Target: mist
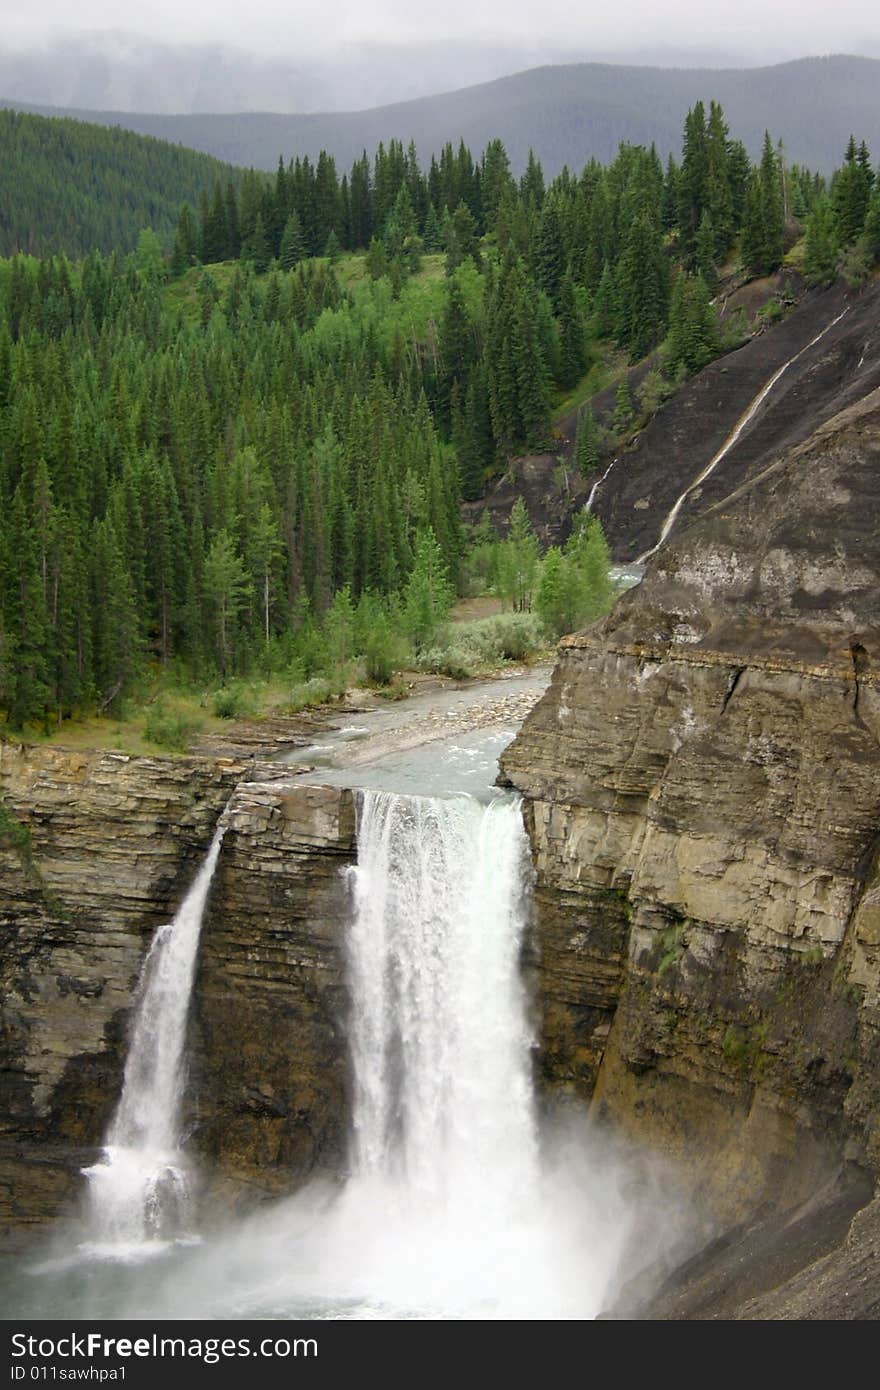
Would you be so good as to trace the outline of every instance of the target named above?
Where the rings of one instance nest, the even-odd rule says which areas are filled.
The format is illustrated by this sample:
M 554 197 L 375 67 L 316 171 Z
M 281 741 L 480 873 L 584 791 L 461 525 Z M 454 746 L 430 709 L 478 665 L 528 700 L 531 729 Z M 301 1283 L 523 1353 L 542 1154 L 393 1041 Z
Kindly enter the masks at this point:
M 738 7 L 736 28 L 693 0 L 663 13 L 645 0 L 625 0 L 609 14 L 573 15 L 569 4 L 483 6 L 478 13 L 458 2 L 442 8 L 374 0 L 359 7 L 333 0 L 318 9 L 295 4 L 280 8 L 270 0 L 256 0 L 245 12 L 230 3 L 177 5 L 161 0 L 139 12 L 137 33 L 118 30 L 118 8 L 97 0 L 78 6 L 74 25 L 68 7 L 50 0 L 33 13 L 22 10 L 6 17 L 0 52 L 0 99 L 94 110 L 145 111 L 168 114 L 269 110 L 282 113 L 357 110 L 457 89 L 543 65 L 589 61 L 673 67 L 750 67 L 834 52 L 880 57 L 880 33 L 873 7 L 861 1 L 829 9 L 813 0 L 767 7 L 751 0 Z

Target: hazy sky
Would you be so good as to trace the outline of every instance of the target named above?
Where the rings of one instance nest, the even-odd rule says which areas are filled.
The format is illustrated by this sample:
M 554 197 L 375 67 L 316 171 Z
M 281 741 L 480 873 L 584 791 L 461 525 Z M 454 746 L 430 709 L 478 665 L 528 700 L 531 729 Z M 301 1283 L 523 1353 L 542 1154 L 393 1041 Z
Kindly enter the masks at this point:
M 18 43 L 57 37 L 61 34 L 125 30 L 170 43 L 217 40 L 273 56 L 366 40 L 478 38 L 533 41 L 538 47 L 560 45 L 598 52 L 661 46 L 740 52 L 758 58 L 835 52 L 880 53 L 880 23 L 877 0 L 737 0 L 724 6 L 705 0 L 616 0 L 611 4 L 585 0 L 460 0 L 349 0 L 217 0 L 143 0 L 125 12 L 115 0 L 35 0 L 26 5 L 17 0 L 0 0 L 4 40 Z

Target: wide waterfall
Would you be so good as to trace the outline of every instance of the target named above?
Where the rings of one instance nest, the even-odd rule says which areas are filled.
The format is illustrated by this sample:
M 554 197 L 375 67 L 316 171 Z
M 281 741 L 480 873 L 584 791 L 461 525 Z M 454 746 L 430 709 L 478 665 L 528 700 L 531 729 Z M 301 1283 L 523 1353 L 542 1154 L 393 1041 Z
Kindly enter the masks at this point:
M 102 1160 L 87 1170 L 91 1241 L 99 1247 L 124 1254 L 146 1243 L 188 1234 L 190 1181 L 186 1163 L 180 1152 L 179 1120 L 185 1080 L 185 1036 L 202 920 L 225 829 L 221 819 L 206 856 L 173 921 L 157 929 L 143 965 L 137 991 L 135 1011 L 120 1100 L 106 1136 Z
M 353 1160 L 358 1177 L 384 1175 L 401 1183 L 412 1201 L 441 1203 L 524 1201 L 532 1193 L 537 1175 L 536 1125 L 533 1111 L 528 1030 L 519 961 L 525 915 L 528 850 L 517 801 L 496 799 L 485 805 L 473 798 L 427 799 L 366 790 L 359 818 L 354 921 L 347 940 L 352 1007 L 351 1042 L 354 1078 Z
M 455 793 L 428 797 L 362 787 L 358 795 L 357 863 L 349 868 L 350 912 L 343 929 L 348 981 L 347 1032 L 352 1065 L 349 1171 L 337 1179 L 328 1175 L 248 1215 L 217 1219 L 194 1240 L 188 1209 L 191 1176 L 181 1152 L 180 1122 L 186 1021 L 201 920 L 223 833 L 221 828 L 173 924 L 157 931 L 142 973 L 123 1090 L 101 1161 L 88 1171 L 91 1215 L 73 1274 L 64 1250 L 44 1267 L 44 1297 L 81 1316 L 99 1307 L 112 1316 L 374 1319 L 548 1319 L 593 1317 L 605 1306 L 634 1224 L 631 1182 L 617 1155 L 598 1142 L 577 1106 L 553 1120 L 539 1112 L 533 1085 L 534 1035 L 522 963 L 531 904 L 531 867 L 519 800 L 484 783 L 476 796 L 457 791 L 464 773 L 435 746 L 436 778 Z
M 325 1229 L 325 1254 L 335 1249 L 337 1289 L 383 1316 L 522 1317 L 590 1317 L 597 1311 L 626 1225 L 616 1193 L 572 1159 L 578 1143 L 541 1154 L 532 1081 L 531 1030 L 520 962 L 528 916 L 531 870 L 519 799 L 509 796 L 429 798 L 370 790 L 360 793 L 357 866 L 353 871 L 353 918 L 348 937 L 353 1085 L 351 1176 L 334 1218 Z

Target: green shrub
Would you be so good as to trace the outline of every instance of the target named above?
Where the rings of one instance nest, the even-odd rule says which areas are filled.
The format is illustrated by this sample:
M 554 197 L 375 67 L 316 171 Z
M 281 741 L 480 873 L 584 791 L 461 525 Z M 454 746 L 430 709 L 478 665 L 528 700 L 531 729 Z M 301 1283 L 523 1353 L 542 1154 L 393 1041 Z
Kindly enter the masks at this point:
M 543 648 L 542 631 L 538 618 L 533 613 L 509 613 L 449 626 L 440 633 L 436 643 L 419 654 L 418 669 L 460 679 L 493 669 L 506 660 L 523 661 Z
M 217 718 L 228 719 L 246 718 L 254 714 L 256 706 L 252 692 L 239 685 L 229 685 L 220 688 L 213 696 L 211 706 L 212 712 Z
M 328 703 L 344 694 L 345 688 L 345 681 L 338 677 L 315 677 L 307 681 L 294 685 L 280 707 L 280 713 L 288 715 L 297 713 L 305 709 L 317 707 Z
M 202 721 L 184 714 L 180 711 L 168 707 L 161 701 L 157 701 L 148 712 L 144 724 L 144 738 L 160 747 L 176 751 L 184 751 L 201 729 Z
M 30 864 L 32 851 L 31 832 L 29 828 L 16 818 L 4 803 L 0 800 L 0 844 L 8 844 L 15 850 L 22 864 Z

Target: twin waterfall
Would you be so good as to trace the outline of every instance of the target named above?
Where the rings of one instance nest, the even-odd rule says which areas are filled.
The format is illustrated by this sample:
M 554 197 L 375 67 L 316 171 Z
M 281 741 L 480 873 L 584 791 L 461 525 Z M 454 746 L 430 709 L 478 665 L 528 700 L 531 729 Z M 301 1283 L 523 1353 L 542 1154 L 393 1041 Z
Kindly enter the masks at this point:
M 531 868 L 519 801 L 512 796 L 427 798 L 366 789 L 359 794 L 357 865 L 348 870 L 353 908 L 345 935 L 350 1001 L 348 1024 L 353 1088 L 349 1177 L 340 1190 L 317 1184 L 193 1245 L 188 1207 L 189 1185 L 179 1129 L 187 1009 L 193 982 L 200 924 L 223 833 L 220 829 L 175 922 L 157 932 L 143 969 L 122 1097 L 107 1138 L 104 1159 L 89 1170 L 92 1256 L 130 1259 L 190 1245 L 186 1260 L 163 1272 L 165 1296 L 173 1308 L 226 1309 L 232 1288 L 234 1316 L 306 1316 L 527 1318 L 592 1317 L 601 1308 L 627 1225 L 616 1184 L 599 1173 L 583 1131 L 539 1139 L 531 1077 L 531 1032 L 520 968 Z

